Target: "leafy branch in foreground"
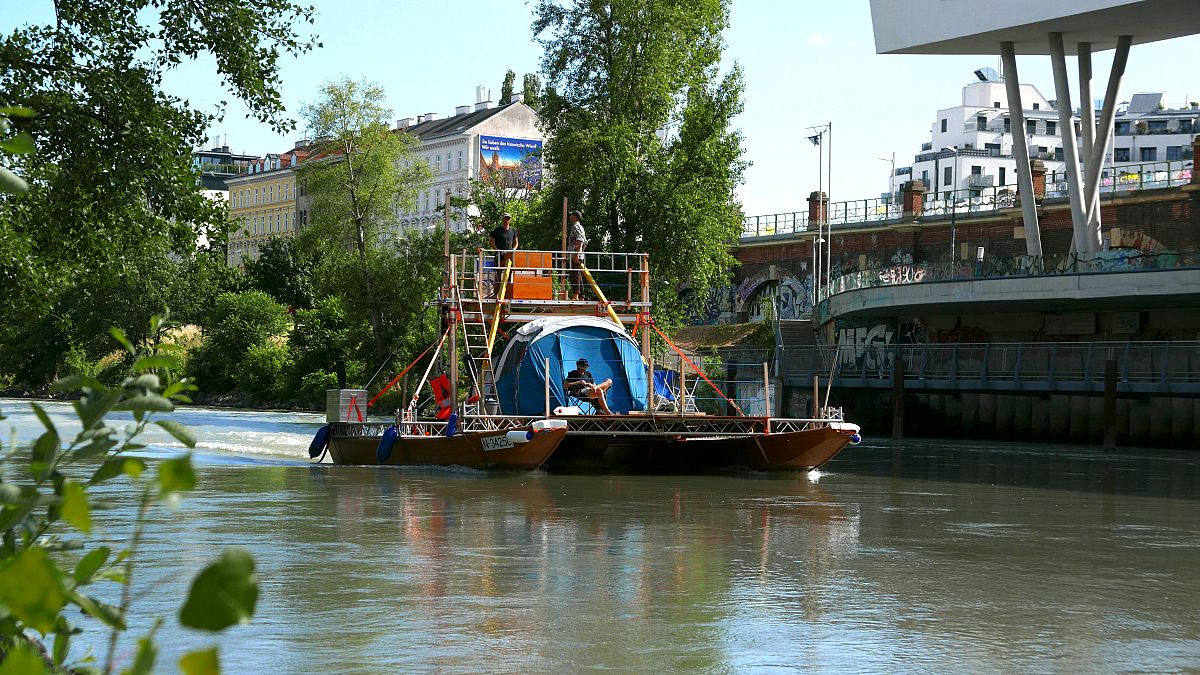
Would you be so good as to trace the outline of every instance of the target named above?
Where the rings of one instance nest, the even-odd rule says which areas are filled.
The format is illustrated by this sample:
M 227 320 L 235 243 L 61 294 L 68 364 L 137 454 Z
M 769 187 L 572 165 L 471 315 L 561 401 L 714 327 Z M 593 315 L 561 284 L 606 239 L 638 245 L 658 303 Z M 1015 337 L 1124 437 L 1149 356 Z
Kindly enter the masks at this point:
M 135 345 L 117 328 L 111 334 L 133 358 L 133 369 L 119 387 L 106 387 L 92 377 L 73 376 L 57 381 L 55 390 L 80 393 L 72 405 L 81 430 L 67 440 L 41 404 L 30 404 L 44 430 L 30 446 L 0 451 L 0 673 L 116 672 L 118 647 L 130 611 L 135 567 L 149 509 L 195 487 L 190 454 L 158 461 L 152 478 L 146 475 L 149 463 L 128 453 L 146 448 L 139 438 L 152 424 L 164 430 L 190 450 L 197 439 L 185 425 L 160 415 L 172 412 L 176 403 L 189 403 L 188 394 L 197 388 L 186 378 L 175 378 L 181 370 L 175 346 L 161 340 L 173 324 L 157 315 L 151 319 L 146 344 Z M 181 624 L 213 633 L 249 619 L 257 598 L 253 561 L 245 551 L 231 548 L 196 577 L 180 613 Z M 126 478 L 139 493 L 138 508 L 126 549 L 115 552 L 105 546 L 89 547 L 86 537 L 93 531 L 94 498 L 88 492 L 94 485 Z M 73 606 L 110 629 L 107 654 L 101 668 L 86 659 L 82 663 L 67 665 L 71 638 L 81 633 L 86 622 L 76 623 Z M 152 673 L 158 651 L 153 640 L 161 619 L 139 642 L 133 661 L 121 673 Z M 187 653 L 178 664 L 184 673 L 220 672 L 216 647 Z M 108 582 L 121 585 L 119 604 L 111 605 L 93 593 L 93 586 Z M 132 423 L 114 427 L 106 422 L 108 415 L 119 412 L 131 414 Z M 63 532 L 65 524 L 79 534 Z

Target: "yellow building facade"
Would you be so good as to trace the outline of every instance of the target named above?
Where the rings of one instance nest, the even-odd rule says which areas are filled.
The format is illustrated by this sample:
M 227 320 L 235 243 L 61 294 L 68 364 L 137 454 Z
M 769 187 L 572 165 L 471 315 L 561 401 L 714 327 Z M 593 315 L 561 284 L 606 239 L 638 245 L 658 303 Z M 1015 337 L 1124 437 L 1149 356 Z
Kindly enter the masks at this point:
M 248 260 L 256 259 L 262 247 L 271 237 L 295 235 L 298 224 L 297 166 L 307 153 L 294 150 L 281 155 L 271 154 L 252 163 L 248 172 L 226 180 L 229 193 L 229 212 L 232 220 L 240 226 L 229 235 L 227 258 L 228 265 L 240 267 Z

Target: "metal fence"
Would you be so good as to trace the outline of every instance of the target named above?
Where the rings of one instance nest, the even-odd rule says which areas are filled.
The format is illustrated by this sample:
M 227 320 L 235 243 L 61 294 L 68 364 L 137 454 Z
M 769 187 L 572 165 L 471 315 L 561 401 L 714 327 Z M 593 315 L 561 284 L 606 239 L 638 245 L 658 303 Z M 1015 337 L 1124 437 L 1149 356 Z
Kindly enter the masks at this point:
M 1100 188 L 1102 195 L 1139 190 L 1176 187 L 1189 183 L 1193 172 L 1192 161 L 1172 161 L 1129 164 L 1102 169 Z M 1017 185 L 981 186 L 967 189 L 947 190 L 925 193 L 921 210 L 915 216 L 946 215 L 968 215 L 1016 207 Z M 833 202 L 828 203 L 828 224 L 834 230 L 866 227 L 902 217 L 902 205 L 897 195 L 895 199 L 886 197 Z M 799 234 L 809 230 L 809 211 L 805 210 L 744 217 L 741 240 Z M 1046 176 L 1046 198 L 1068 197 L 1066 172 L 1049 172 Z
M 1200 395 L 1200 341 L 1154 342 L 1131 342 L 939 343 L 785 347 L 785 379 L 794 386 L 806 386 L 814 375 L 826 380 L 833 371 L 835 386 L 891 388 L 896 358 L 903 358 L 906 389 L 1056 392 L 1103 392 L 1106 360 L 1113 359 L 1117 364 L 1117 388 L 1120 392 Z
M 1186 252 L 1144 253 L 1130 248 L 1085 254 L 1076 253 L 1050 256 L 987 257 L 981 260 L 901 265 L 853 272 L 838 277 L 820 290 L 823 302 L 836 293 L 859 289 L 939 281 L 1049 276 L 1072 274 L 1105 273 L 1190 268 L 1200 267 L 1200 252 Z

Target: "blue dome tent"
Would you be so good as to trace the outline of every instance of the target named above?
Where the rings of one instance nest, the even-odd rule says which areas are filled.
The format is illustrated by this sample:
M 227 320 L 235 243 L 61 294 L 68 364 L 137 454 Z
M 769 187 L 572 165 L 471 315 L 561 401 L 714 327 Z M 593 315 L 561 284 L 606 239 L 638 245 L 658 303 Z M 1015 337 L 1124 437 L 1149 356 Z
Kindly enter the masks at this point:
M 502 415 L 539 415 L 545 412 L 545 358 L 550 359 L 550 408 L 575 404 L 564 391 L 563 381 L 581 357 L 588 359 L 592 376 L 597 383 L 612 378 L 613 383 L 607 394 L 607 403 L 614 414 L 646 409 L 647 373 L 638 344 L 621 328 L 606 318 L 588 317 L 546 317 L 523 325 L 510 340 L 496 364 L 497 388 Z

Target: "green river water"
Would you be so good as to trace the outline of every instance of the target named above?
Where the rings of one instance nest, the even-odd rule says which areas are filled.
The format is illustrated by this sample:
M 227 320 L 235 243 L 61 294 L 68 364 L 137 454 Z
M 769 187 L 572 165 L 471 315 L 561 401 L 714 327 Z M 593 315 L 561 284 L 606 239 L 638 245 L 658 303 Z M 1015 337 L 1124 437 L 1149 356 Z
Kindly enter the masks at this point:
M 191 577 L 227 545 L 247 546 L 257 559 L 261 597 L 252 623 L 232 629 L 220 638 L 222 665 L 229 673 L 658 671 L 1039 672 L 1200 671 L 1200 453 L 1103 452 L 1077 447 L 908 440 L 894 443 L 871 439 L 847 450 L 818 474 L 613 475 L 487 474 L 464 470 L 341 467 L 308 464 L 306 445 L 323 418 L 314 414 L 190 409 L 176 415 L 202 439 L 195 453 L 199 486 L 174 508 L 153 511 L 138 569 L 131 633 L 123 642 L 125 659 L 155 617 L 162 617 L 160 669 L 171 673 L 180 654 L 212 640 L 180 626 L 174 617 Z M 135 508 L 133 491 L 119 480 L 99 492 L 115 506 L 98 514 L 99 539 L 121 545 Z M 5 438 L 31 439 L 39 429 L 25 401 L 0 400 Z M 86 619 L 73 655 L 103 654 L 104 633 Z M 153 458 L 181 452 L 165 434 L 151 437 Z M 48 403 L 56 420 L 68 420 L 66 403 Z

